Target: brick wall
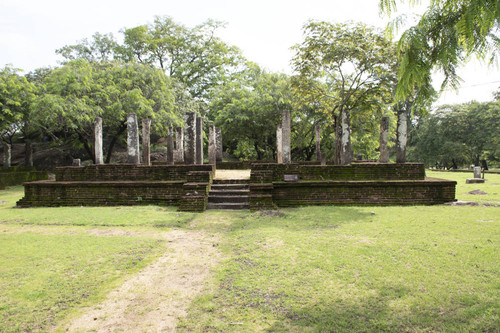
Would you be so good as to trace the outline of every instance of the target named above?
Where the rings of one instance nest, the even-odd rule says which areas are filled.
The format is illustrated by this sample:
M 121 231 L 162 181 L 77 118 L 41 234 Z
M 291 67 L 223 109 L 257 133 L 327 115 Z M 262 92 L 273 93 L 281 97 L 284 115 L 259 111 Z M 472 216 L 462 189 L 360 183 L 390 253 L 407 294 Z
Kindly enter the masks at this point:
M 105 164 L 101 165 L 96 165 L 76 167 L 66 167 L 56 168 L 56 181 L 147 181 L 179 181 L 187 179 L 187 173 L 194 171 L 208 171 L 213 173 L 214 169 L 212 165 L 158 165 L 152 166 L 129 164 Z
M 251 179 L 256 177 L 254 174 L 264 170 L 272 171 L 272 182 L 284 181 L 284 175 L 288 175 L 292 174 L 298 176 L 299 181 L 330 180 L 340 181 L 345 180 L 420 180 L 425 180 L 425 171 L 424 164 L 420 163 L 413 163 L 397 164 L 389 163 L 385 164 L 377 163 L 356 163 L 349 165 L 328 165 L 324 166 L 293 163 L 291 164 L 280 164 L 274 163 L 270 164 L 256 163 L 252 165 Z
M 36 171 L 36 169 L 32 167 L 14 167 L 8 168 L 2 167 L 0 170 L 0 190 L 8 186 L 19 185 L 25 182 L 35 181 L 40 180 L 44 180 L 48 179 L 48 171 Z
M 332 181 L 289 183 L 281 182 L 273 182 L 273 202 L 280 207 L 289 207 L 307 205 L 406 205 L 429 204 L 437 204 L 454 201 L 456 182 L 444 180 L 426 180 L 424 181 Z
M 25 183 L 25 197 L 16 204 L 21 207 L 44 206 L 104 206 L 127 205 L 147 205 L 151 204 L 164 205 L 176 205 L 184 193 L 183 185 L 183 181 L 173 182 L 141 182 L 137 181 L 131 182 L 65 182 L 42 181 L 38 182 Z

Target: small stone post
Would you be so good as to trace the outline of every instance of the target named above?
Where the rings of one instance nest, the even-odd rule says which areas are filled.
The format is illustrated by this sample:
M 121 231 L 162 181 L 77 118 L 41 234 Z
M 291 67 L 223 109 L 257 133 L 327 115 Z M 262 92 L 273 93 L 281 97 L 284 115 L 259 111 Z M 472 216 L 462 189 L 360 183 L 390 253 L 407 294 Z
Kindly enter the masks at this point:
M 181 127 L 176 127 L 176 149 L 174 152 L 174 162 L 178 162 L 183 163 L 184 161 L 184 135 L 183 128 Z
M 150 135 L 151 119 L 142 119 L 142 163 L 147 166 L 151 165 L 150 154 Z
M 216 147 L 216 129 L 214 125 L 210 125 L 209 128 L 208 149 L 208 154 L 209 164 L 211 164 L 215 165 L 216 163 L 217 148 Z
M 407 134 L 407 118 L 405 112 L 399 112 L 397 115 L 397 132 L 396 155 L 396 163 L 406 163 L 406 156 Z
M 94 128 L 94 138 L 95 160 L 95 164 L 102 164 L 104 163 L 103 154 L 103 134 L 102 123 L 102 119 L 101 117 L 97 117 L 95 121 Z
M 481 178 L 481 167 L 477 166 L 475 166 L 473 171 L 474 173 L 474 178 L 479 179 Z
M 33 165 L 33 146 L 31 141 L 27 140 L 25 143 L 25 166 L 30 167 L 34 166 Z
M 320 162 L 322 166 L 326 166 L 327 164 L 326 157 L 326 153 L 322 152 L 320 156 Z
M 174 145 L 173 134 L 173 130 L 172 128 L 168 128 L 167 141 L 167 161 L 166 161 L 168 165 L 173 165 L 174 163 Z
M 215 127 L 216 145 L 216 162 L 222 162 L 223 156 L 223 151 L 222 136 L 222 132 L 220 127 Z
M 283 163 L 286 164 L 290 164 L 291 162 L 291 115 L 289 110 L 284 110 L 283 112 L 282 127 L 282 143 L 283 149 L 282 147 Z
M 72 164 L 72 166 L 80 167 L 81 165 L 81 159 L 73 159 Z
M 197 117 L 196 120 L 196 159 L 195 164 L 199 165 L 203 164 L 203 120 L 201 117 Z
M 195 164 L 196 158 L 196 113 L 192 112 L 189 112 L 185 115 L 187 116 L 186 121 L 186 125 L 185 148 L 185 164 Z
M 315 126 L 315 132 L 316 150 L 316 159 L 317 161 L 321 161 L 321 150 L 320 145 L 321 137 L 320 126 L 321 125 L 317 124 Z
M 127 162 L 131 164 L 140 164 L 139 136 L 138 123 L 136 114 L 129 114 L 127 118 L 127 140 L 128 154 L 128 158 Z
M 277 133 L 276 131 L 277 139 L 277 163 L 282 164 L 283 162 L 283 155 L 282 148 L 283 150 L 282 135 L 282 126 L 280 123 L 277 127 Z
M 3 166 L 6 167 L 11 167 L 11 145 L 6 143 L 4 143 L 3 148 L 4 148 L 3 161 Z
M 389 133 L 389 118 L 387 117 L 382 117 L 381 121 L 380 130 L 380 141 L 379 145 L 380 155 L 380 160 L 379 158 L 380 163 L 388 163 L 389 161 L 388 141 Z

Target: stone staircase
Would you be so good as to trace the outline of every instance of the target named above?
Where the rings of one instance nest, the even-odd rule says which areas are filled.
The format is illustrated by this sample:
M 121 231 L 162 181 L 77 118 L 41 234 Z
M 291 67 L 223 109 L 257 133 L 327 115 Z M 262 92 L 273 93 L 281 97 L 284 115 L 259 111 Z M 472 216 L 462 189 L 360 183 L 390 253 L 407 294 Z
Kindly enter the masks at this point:
M 214 179 L 209 194 L 207 208 L 209 210 L 218 210 L 225 209 L 229 210 L 246 209 L 250 209 L 250 199 L 249 180 L 245 179 Z

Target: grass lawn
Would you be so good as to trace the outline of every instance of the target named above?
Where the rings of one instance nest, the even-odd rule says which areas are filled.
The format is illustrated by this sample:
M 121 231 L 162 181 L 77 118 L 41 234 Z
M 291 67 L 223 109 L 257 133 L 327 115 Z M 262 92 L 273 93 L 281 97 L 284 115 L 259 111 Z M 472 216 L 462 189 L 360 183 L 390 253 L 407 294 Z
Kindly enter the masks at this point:
M 223 258 L 210 284 L 192 303 L 185 318 L 179 324 L 179 331 L 199 331 L 250 332 L 254 331 L 293 332 L 405 331 L 409 332 L 450 331 L 466 332 L 471 331 L 498 332 L 500 324 L 500 207 L 492 206 L 500 203 L 500 175 L 486 175 L 486 184 L 464 184 L 471 175 L 459 173 L 429 172 L 427 176 L 457 180 L 457 196 L 459 200 L 485 203 L 491 206 L 329 207 L 308 207 L 271 212 L 209 211 L 201 214 L 179 213 L 172 209 L 153 207 L 55 208 L 11 209 L 22 194 L 20 186 L 0 192 L 0 249 L 0 331 L 11 332 L 33 328 L 46 329 L 86 303 L 95 302 L 123 279 L 153 260 L 162 249 L 161 242 L 149 237 L 95 237 L 86 232 L 90 229 L 143 230 L 152 233 L 172 227 L 199 230 L 218 235 Z M 477 188 L 489 194 L 480 196 L 466 194 Z

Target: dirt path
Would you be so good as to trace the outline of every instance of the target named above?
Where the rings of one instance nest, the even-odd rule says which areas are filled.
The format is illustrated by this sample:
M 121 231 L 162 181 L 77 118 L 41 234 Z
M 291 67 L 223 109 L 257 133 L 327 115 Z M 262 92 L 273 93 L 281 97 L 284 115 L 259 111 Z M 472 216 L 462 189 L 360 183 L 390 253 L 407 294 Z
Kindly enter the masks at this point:
M 83 309 L 83 315 L 68 324 L 58 328 L 72 332 L 175 332 L 177 319 L 186 315 L 186 310 L 194 296 L 201 292 L 213 268 L 221 257 L 216 246 L 217 240 L 198 231 L 187 231 L 175 230 L 163 234 L 163 238 L 167 240 L 167 248 L 164 254 L 156 261 L 128 280 L 121 286 L 108 294 L 105 300 L 101 303 L 91 307 Z

